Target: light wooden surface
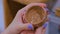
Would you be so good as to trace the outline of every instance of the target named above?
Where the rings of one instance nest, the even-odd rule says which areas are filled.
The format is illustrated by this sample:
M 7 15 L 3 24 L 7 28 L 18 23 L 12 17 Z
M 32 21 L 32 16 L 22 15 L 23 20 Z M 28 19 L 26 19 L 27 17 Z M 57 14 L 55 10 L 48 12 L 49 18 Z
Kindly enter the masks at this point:
M 7 0 L 4 0 L 4 8 L 5 20 L 5 27 L 7 27 L 11 21 L 12 19 L 12 15 L 10 14 L 10 10 L 8 5 Z
M 23 7 L 26 6 L 16 2 L 14 2 L 10 0 L 4 0 L 3 5 L 4 5 L 4 9 L 5 21 L 5 28 L 8 27 L 9 24 L 11 23 L 15 16 L 18 10 L 19 10 Z
M 12 0 L 15 1 L 26 5 L 32 3 L 45 3 L 49 1 L 50 0 Z

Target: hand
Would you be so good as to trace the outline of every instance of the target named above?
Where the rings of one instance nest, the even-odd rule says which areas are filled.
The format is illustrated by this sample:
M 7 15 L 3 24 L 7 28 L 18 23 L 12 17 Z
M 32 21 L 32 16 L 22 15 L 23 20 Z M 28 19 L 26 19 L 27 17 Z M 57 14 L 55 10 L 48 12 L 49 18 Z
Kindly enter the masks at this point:
M 25 13 L 24 12 L 26 12 L 30 7 L 34 6 L 38 6 L 39 4 L 40 7 L 44 7 L 45 9 L 46 5 L 47 4 L 41 3 L 34 3 L 30 4 L 23 8 L 23 9 L 19 10 L 20 13 L 24 15 Z M 41 34 L 39 33 L 44 34 L 45 33 L 45 29 L 42 28 L 44 27 L 40 27 L 35 30 L 37 31 L 33 31 L 27 30 L 23 31 L 19 34 L 38 34 L 36 33 Z M 23 10 L 23 12 L 21 11 Z M 43 30 L 43 31 L 42 32 L 42 30 Z
M 14 19 L 10 25 L 8 27 L 2 34 L 20 34 L 18 33 L 22 34 L 26 34 L 24 33 L 28 34 L 26 33 L 31 34 L 44 34 L 45 32 L 45 27 L 43 30 L 43 27 L 40 27 L 35 30 L 37 31 L 30 31 L 34 29 L 33 25 L 29 23 L 24 24 L 22 18 L 30 7 L 35 6 L 46 7 L 46 4 L 42 3 L 32 3 L 30 4 L 18 11 Z M 23 31 L 24 30 L 26 31 Z M 27 30 L 28 30 L 28 31 L 27 32 Z M 21 32 L 22 31 L 24 32 Z
M 45 34 L 46 28 L 42 27 L 40 27 L 35 30 L 37 31 L 26 30 L 21 32 L 20 34 Z M 43 28 L 44 28 L 44 29 L 43 30 Z

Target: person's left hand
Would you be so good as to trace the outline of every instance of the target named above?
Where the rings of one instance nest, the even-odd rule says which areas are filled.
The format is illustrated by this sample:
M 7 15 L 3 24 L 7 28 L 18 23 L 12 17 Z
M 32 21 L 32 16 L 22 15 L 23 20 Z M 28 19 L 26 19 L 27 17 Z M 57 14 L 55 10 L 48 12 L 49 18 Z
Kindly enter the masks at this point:
M 22 24 L 24 23 L 22 19 L 22 18 L 29 8 L 33 6 L 38 6 L 39 5 L 41 7 L 45 8 L 46 6 L 46 4 L 42 3 L 32 3 L 30 4 L 18 11 L 15 18 L 13 22 L 16 22 Z M 36 29 L 36 31 L 26 30 L 25 30 L 19 33 L 22 34 L 45 34 L 45 30 L 46 30 L 43 26 Z
M 34 28 L 32 24 L 28 23 L 24 24 L 23 20 L 22 19 L 24 15 L 30 7 L 35 6 L 39 6 L 43 8 L 47 7 L 46 6 L 46 4 L 42 3 L 32 3 L 30 4 L 18 11 L 13 21 L 12 22 L 2 34 L 20 34 L 18 33 L 23 34 L 45 34 L 45 30 L 46 30 L 44 26 L 37 28 L 36 31 L 33 31 Z M 26 31 L 21 31 L 24 30 Z

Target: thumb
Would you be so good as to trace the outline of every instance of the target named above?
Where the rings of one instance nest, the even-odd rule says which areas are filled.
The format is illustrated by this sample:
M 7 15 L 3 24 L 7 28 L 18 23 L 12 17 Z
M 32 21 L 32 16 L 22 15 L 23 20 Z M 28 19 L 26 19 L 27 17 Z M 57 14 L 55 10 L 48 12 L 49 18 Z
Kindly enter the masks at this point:
M 45 34 L 46 29 L 47 25 L 47 23 L 46 23 L 41 27 L 37 28 L 35 34 Z
M 35 33 L 36 34 L 45 34 L 46 29 L 44 29 L 41 27 L 37 29 Z
M 28 23 L 24 24 L 21 24 L 20 28 L 23 30 L 34 30 L 34 28 L 32 24 Z

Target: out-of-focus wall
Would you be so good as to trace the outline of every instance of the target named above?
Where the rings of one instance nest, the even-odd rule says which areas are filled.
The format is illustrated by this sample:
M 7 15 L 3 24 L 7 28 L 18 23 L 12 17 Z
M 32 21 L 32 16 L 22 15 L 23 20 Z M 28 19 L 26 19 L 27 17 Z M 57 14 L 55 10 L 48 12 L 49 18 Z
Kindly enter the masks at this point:
M 57 2 L 53 8 L 52 10 L 55 12 L 55 9 L 58 7 L 60 7 L 60 0 L 57 0 Z
M 4 15 L 3 4 L 3 0 L 0 0 L 0 31 L 1 33 L 4 29 Z

